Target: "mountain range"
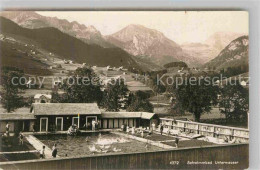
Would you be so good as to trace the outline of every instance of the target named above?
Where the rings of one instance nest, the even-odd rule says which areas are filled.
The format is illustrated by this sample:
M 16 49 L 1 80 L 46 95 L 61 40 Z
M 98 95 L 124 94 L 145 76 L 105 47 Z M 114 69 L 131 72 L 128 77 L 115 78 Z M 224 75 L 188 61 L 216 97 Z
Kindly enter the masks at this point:
M 100 32 L 95 27 L 91 25 L 89 26 L 85 26 L 84 24 L 80 24 L 76 21 L 70 22 L 65 19 L 59 19 L 56 17 L 48 17 L 40 15 L 35 12 L 31 11 L 6 11 L 1 13 L 1 16 L 11 20 L 21 26 L 25 28 L 34 29 L 40 28 L 53 27 L 58 29 L 63 32 L 82 40 L 87 43 L 90 44 L 95 44 L 99 45 L 103 47 L 114 47 L 114 46 L 105 40 Z
M 134 69 L 132 68 L 139 69 L 140 67 L 135 61 L 128 53 L 123 50 L 119 48 L 105 48 L 95 45 L 88 44 L 76 38 L 64 33 L 57 29 L 52 27 L 45 28 L 31 29 L 21 27 L 15 23 L 3 17 L 0 17 L 1 28 L 0 28 L 1 34 L 8 35 L 24 39 L 33 43 L 37 48 L 41 48 L 53 53 L 59 56 L 63 59 L 68 59 L 74 61 L 78 63 L 86 63 L 89 65 L 106 66 L 108 65 L 118 67 L 123 65 L 125 68 Z M 2 54 L 1 58 L 6 58 L 6 61 L 10 59 L 6 56 L 7 54 Z
M 103 51 L 109 51 L 107 54 L 112 58 L 117 59 L 114 57 L 122 55 L 119 60 L 129 60 L 128 64 L 124 63 L 123 65 L 129 66 L 129 63 L 133 63 L 144 66 L 149 70 L 160 69 L 165 64 L 177 61 L 182 61 L 186 63 L 191 67 L 198 67 L 207 63 L 214 58 L 233 40 L 242 35 L 243 34 L 228 32 L 218 32 L 209 37 L 206 41 L 199 43 L 192 43 L 188 42 L 180 45 L 165 36 L 164 34 L 157 30 L 134 24 L 129 25 L 115 33 L 110 35 L 104 36 L 93 26 L 86 26 L 75 21 L 71 22 L 64 19 L 59 19 L 56 17 L 48 17 L 40 15 L 38 13 L 31 11 L 12 11 L 8 12 L 2 12 L 0 15 L 11 20 L 23 28 L 27 28 L 34 32 L 38 31 L 47 35 L 50 30 L 51 35 L 55 28 L 60 31 L 57 35 L 61 35 L 60 32 L 70 35 L 70 39 L 74 37 L 73 41 L 80 42 L 75 40 L 77 39 L 83 41 L 86 45 L 81 44 L 81 46 L 87 46 L 87 50 L 83 50 L 87 53 L 85 58 L 82 56 L 83 52 L 76 51 L 75 53 L 80 53 L 80 58 L 78 54 L 72 54 L 72 52 L 67 53 L 68 49 L 57 49 L 57 44 L 54 45 L 55 49 L 46 44 L 45 49 L 55 51 L 66 58 L 73 59 L 76 61 L 84 62 L 87 60 L 95 65 L 99 64 L 97 60 L 89 57 L 104 54 Z M 67 40 L 63 39 L 65 43 L 64 46 L 67 48 L 73 48 L 77 49 L 76 45 L 70 45 Z M 110 62 L 108 57 L 104 55 L 102 58 L 100 55 L 99 59 Z M 91 51 L 99 51 L 98 54 L 91 53 Z M 56 36 L 53 34 L 55 41 L 58 41 Z M 101 61 L 101 65 L 106 64 Z M 118 65 L 118 63 L 110 65 Z M 28 38 L 35 38 L 31 36 Z
M 177 60 L 184 60 L 185 56 L 183 55 L 182 48 L 175 42 L 171 40 L 164 36 L 164 34 L 156 30 L 147 28 L 141 25 L 139 25 L 131 24 L 119 31 L 111 35 L 106 36 L 105 38 L 110 42 L 119 47 L 123 49 L 129 53 L 135 56 L 145 56 L 162 64 L 165 64 L 165 62 L 169 62 Z

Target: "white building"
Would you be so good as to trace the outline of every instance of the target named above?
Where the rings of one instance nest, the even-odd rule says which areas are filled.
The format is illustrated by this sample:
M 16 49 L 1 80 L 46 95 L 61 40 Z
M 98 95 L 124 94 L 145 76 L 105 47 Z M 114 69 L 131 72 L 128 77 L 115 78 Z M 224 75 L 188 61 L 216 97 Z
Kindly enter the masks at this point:
M 34 97 L 34 102 L 37 103 L 51 103 L 51 101 L 52 95 L 48 94 L 36 94 Z
M 249 85 L 249 82 L 248 81 L 244 81 L 244 80 L 240 82 L 240 85 L 244 87 Z

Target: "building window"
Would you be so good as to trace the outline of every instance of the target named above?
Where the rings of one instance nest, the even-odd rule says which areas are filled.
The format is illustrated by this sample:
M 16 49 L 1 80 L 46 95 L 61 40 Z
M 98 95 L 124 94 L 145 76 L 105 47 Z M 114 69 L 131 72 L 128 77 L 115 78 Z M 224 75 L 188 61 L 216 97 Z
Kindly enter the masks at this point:
M 56 130 L 59 131 L 63 131 L 63 117 L 56 117 Z
M 41 100 L 40 103 L 46 103 L 46 101 L 45 100 Z
M 73 117 L 72 120 L 72 125 L 76 124 L 75 125 L 79 128 L 79 117 Z
M 48 118 L 47 117 L 44 117 L 40 118 L 40 131 L 43 132 L 47 132 L 48 130 Z

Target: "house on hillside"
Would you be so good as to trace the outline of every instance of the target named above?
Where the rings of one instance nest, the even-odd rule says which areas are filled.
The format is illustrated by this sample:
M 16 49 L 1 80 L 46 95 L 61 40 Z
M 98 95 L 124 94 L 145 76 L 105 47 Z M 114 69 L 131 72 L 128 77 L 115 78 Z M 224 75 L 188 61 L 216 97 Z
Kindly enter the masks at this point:
M 109 66 L 108 66 L 106 67 L 107 71 L 112 71 L 114 69 Z
M 28 80 L 26 84 L 27 89 L 28 88 L 33 84 L 32 81 L 33 80 Z
M 26 87 L 29 88 L 37 88 L 38 86 L 36 83 L 35 79 L 29 79 L 26 83 Z
M 64 61 L 63 59 L 64 64 L 69 64 L 69 61 L 68 61 L 64 59 Z
M 34 103 L 51 103 L 51 101 L 52 95 L 48 94 L 36 94 L 34 97 Z
M 53 82 L 53 87 L 58 87 L 62 85 L 62 81 L 60 80 L 56 80 L 54 81 Z
M 250 86 L 249 85 L 249 81 L 248 80 L 244 80 L 240 82 L 240 85 L 244 87 Z
M 120 66 L 117 70 L 119 71 L 123 69 L 123 66 Z

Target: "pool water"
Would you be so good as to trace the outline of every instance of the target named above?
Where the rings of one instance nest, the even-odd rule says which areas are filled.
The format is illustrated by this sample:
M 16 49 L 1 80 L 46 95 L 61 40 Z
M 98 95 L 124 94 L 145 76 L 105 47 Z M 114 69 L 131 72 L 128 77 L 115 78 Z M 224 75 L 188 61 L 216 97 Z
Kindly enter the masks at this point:
M 156 151 L 163 150 L 162 148 L 155 146 L 142 142 L 127 138 L 114 134 L 108 132 L 106 133 L 84 133 L 80 135 L 76 136 L 71 136 L 64 134 L 37 135 L 35 135 L 38 139 L 50 148 L 56 143 L 57 144 L 58 154 L 61 157 L 71 156 L 92 155 L 98 155 L 118 153 L 130 153 L 137 152 Z

